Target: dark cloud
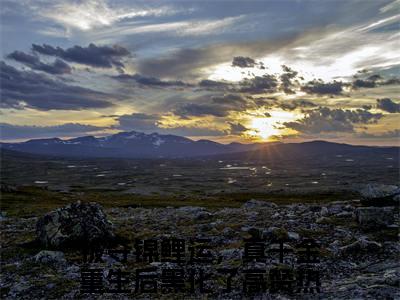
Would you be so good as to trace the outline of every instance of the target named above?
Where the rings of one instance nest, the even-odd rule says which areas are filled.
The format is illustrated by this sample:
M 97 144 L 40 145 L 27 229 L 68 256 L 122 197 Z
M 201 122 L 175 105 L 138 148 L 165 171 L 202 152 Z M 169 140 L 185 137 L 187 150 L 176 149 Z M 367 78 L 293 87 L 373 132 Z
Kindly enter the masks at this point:
M 224 106 L 209 104 L 186 103 L 181 105 L 173 112 L 177 115 L 182 117 L 195 116 L 204 116 L 209 115 L 219 117 L 224 117 L 228 115 L 229 111 Z
M 375 114 L 363 109 L 352 110 L 332 109 L 325 107 L 318 107 L 320 108 L 307 112 L 304 118 L 297 121 L 284 123 L 285 126 L 289 128 L 294 129 L 302 133 L 311 134 L 317 134 L 325 132 L 354 132 L 354 124 L 369 124 L 376 123 L 384 115 L 377 113 Z
M 301 99 L 299 100 L 287 101 L 278 105 L 285 110 L 294 110 L 298 108 L 307 108 L 314 107 L 318 106 L 314 103 L 308 100 Z
M 204 116 L 208 115 L 218 117 L 223 117 L 227 116 L 230 112 L 235 111 L 243 111 L 255 105 L 251 98 L 240 95 L 234 94 L 229 94 L 225 95 L 216 95 L 212 96 L 208 95 L 196 98 L 196 103 L 194 102 L 179 104 L 173 112 L 177 115 L 186 118 L 190 116 Z
M 90 108 L 103 108 L 112 106 L 111 100 L 114 98 L 107 94 L 78 86 L 69 85 L 61 81 L 57 81 L 49 78 L 43 74 L 36 73 L 31 71 L 21 71 L 3 62 L 0 63 L 1 105 L 2 108 L 12 108 L 21 109 L 25 106 L 41 110 L 78 110 Z
M 389 85 L 393 85 L 400 84 L 400 79 L 395 77 L 387 79 L 383 78 L 380 74 L 375 74 L 363 79 L 357 78 L 359 76 L 353 76 L 356 78 L 352 83 L 352 85 L 353 89 L 366 88 L 373 88 L 381 86 Z
M 150 131 L 155 131 L 159 128 L 157 125 L 161 116 L 155 114 L 133 113 L 128 115 L 122 115 L 117 117 L 118 125 L 115 126 L 116 128 L 124 130 L 134 130 L 147 132 Z
M 256 62 L 255 60 L 249 57 L 238 56 L 233 58 L 232 65 L 233 67 L 248 68 L 255 67 L 257 63 Z
M 230 122 L 228 123 L 230 126 L 229 133 L 233 135 L 240 135 L 248 130 L 245 126 L 239 123 L 234 123 Z
M 260 76 L 256 76 L 250 79 L 244 79 L 244 80 L 240 82 L 240 92 L 244 92 L 257 94 L 264 93 L 269 93 L 276 92 L 278 84 L 278 82 L 275 76 L 273 75 L 265 74 L 267 75 Z
M 377 86 L 377 84 L 375 80 L 366 80 L 358 79 L 354 81 L 353 81 L 352 85 L 354 89 L 361 88 L 373 88 Z
M 182 81 L 164 81 L 154 77 L 151 77 L 143 76 L 139 74 L 129 75 L 131 74 L 121 74 L 119 75 L 111 77 L 122 82 L 129 82 L 133 81 L 139 84 L 144 86 L 163 87 L 189 87 L 193 85 L 191 85 Z
M 160 122 L 161 116 L 154 114 L 134 113 L 127 115 L 121 115 L 115 119 L 119 122 L 113 128 L 129 131 L 131 130 L 140 131 L 148 133 L 155 132 L 162 134 L 172 134 L 186 136 L 221 136 L 226 134 L 225 131 L 206 127 L 180 126 L 175 127 L 171 128 L 166 128 L 160 127 Z
M 219 81 L 210 80 L 206 79 L 207 80 L 202 80 L 198 83 L 199 87 L 208 90 L 213 90 L 224 91 L 231 90 L 233 89 L 233 85 L 230 83 Z
M 391 100 L 392 99 L 386 98 L 382 98 L 384 99 L 377 99 L 377 108 L 390 113 L 399 113 L 400 111 L 400 103 L 396 103 Z
M 241 109 L 246 107 L 249 102 L 250 97 L 245 97 L 241 95 L 235 94 L 226 94 L 224 95 L 211 97 L 212 102 L 216 104 L 232 106 L 233 107 L 238 107 L 238 109 Z
M 125 48 L 119 45 L 107 46 L 96 46 L 95 44 L 91 44 L 87 47 L 75 46 L 67 49 L 63 49 L 59 47 L 55 47 L 46 44 L 40 45 L 33 44 L 31 49 L 35 52 L 44 55 L 59 57 L 67 61 L 100 68 L 111 68 L 114 66 L 118 68 L 124 68 L 122 61 L 123 58 L 130 56 L 130 52 Z
M 204 69 L 229 61 L 239 54 L 245 56 L 256 56 L 266 55 L 283 47 L 293 42 L 294 34 L 286 37 L 273 40 L 270 39 L 251 43 L 234 43 L 216 44 L 206 47 L 201 48 L 181 49 L 177 51 L 168 53 L 168 54 L 159 58 L 144 59 L 138 62 L 137 69 L 139 73 L 148 76 L 153 76 L 159 78 L 177 78 L 183 80 L 199 80 L 203 74 Z M 264 68 L 260 63 L 260 68 Z
M 60 59 L 56 59 L 53 63 L 49 64 L 43 63 L 38 56 L 32 55 L 19 51 L 15 51 L 6 56 L 8 59 L 12 59 L 29 67 L 34 70 L 44 71 L 44 72 L 55 75 L 60 74 L 67 74 L 71 73 L 71 67 L 66 63 Z
M 293 94 L 296 92 L 292 89 L 298 84 L 298 80 L 296 83 L 294 80 L 298 74 L 298 72 L 293 70 L 287 66 L 283 65 L 282 64 L 282 68 L 284 72 L 280 76 L 280 82 L 281 80 L 280 89 L 281 90 L 287 94 Z
M 198 72 L 198 69 L 215 64 L 214 55 L 210 55 L 210 53 L 203 49 L 183 49 L 168 56 L 157 58 L 159 59 L 146 59 L 139 62 L 138 67 L 139 72 L 146 75 L 160 77 L 170 77 L 172 76 L 176 78 L 193 78 L 193 76 L 199 76 L 194 74 Z
M 206 136 L 224 136 L 228 133 L 226 131 L 222 130 L 205 127 L 195 127 L 181 126 L 177 126 L 179 127 L 169 128 L 162 128 L 158 129 L 158 132 L 164 134 L 171 134 L 183 136 L 201 137 Z
M 0 137 L 2 140 L 23 139 L 27 138 L 60 137 L 68 137 L 77 136 L 93 132 L 99 131 L 105 129 L 105 127 L 101 127 L 90 125 L 75 123 L 66 123 L 61 125 L 49 126 L 38 126 L 16 125 L 5 123 L 0 123 Z
M 395 130 L 388 131 L 383 133 L 375 134 L 364 132 L 357 134 L 357 137 L 361 138 L 372 139 L 379 139 L 396 138 L 396 139 L 400 138 L 400 131 L 399 129 L 395 129 Z
M 322 95 L 327 94 L 334 95 L 338 95 L 342 93 L 343 89 L 346 85 L 345 83 L 339 81 L 335 81 L 328 83 L 326 83 L 321 80 L 312 80 L 314 81 L 310 81 L 301 87 L 301 90 L 309 94 L 315 94 Z

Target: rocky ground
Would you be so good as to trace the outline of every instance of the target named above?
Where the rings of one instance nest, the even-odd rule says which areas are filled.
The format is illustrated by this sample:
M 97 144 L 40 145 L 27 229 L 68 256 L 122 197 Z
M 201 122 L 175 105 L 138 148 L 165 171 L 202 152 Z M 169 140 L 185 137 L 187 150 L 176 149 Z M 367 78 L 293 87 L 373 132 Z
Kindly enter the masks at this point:
M 135 293 L 134 269 L 143 267 L 145 263 L 137 263 L 134 253 L 134 240 L 141 239 L 176 237 L 188 241 L 194 238 L 209 238 L 212 253 L 220 259 L 202 267 L 207 273 L 220 268 L 238 268 L 239 275 L 232 281 L 233 290 L 227 294 L 222 291 L 225 285 L 224 277 L 218 275 L 206 283 L 210 291 L 207 299 L 300 299 L 304 298 L 355 299 L 400 299 L 399 236 L 398 189 L 382 187 L 369 187 L 363 199 L 348 201 L 338 201 L 325 204 L 304 204 L 278 205 L 267 200 L 249 200 L 239 208 L 208 209 L 201 207 L 188 206 L 177 208 L 113 208 L 104 210 L 104 216 L 100 206 L 75 204 L 42 217 L 18 218 L 3 216 L 1 220 L 2 235 L 1 286 L 1 299 L 122 299 L 126 298 L 143 299 L 161 298 L 170 299 L 203 299 L 196 286 L 196 293 L 155 294 Z M 282 237 L 286 240 L 284 246 L 295 251 L 296 245 L 306 238 L 315 239 L 319 244 L 320 262 L 314 265 L 321 273 L 321 292 L 313 295 L 293 294 L 283 292 L 271 293 L 268 288 L 263 294 L 244 295 L 242 288 L 243 270 L 250 268 L 269 269 L 273 267 L 283 268 L 276 254 L 267 255 L 265 262 L 243 262 L 245 238 L 256 237 L 264 240 L 268 250 L 277 248 L 273 242 Z M 94 242 L 103 239 L 118 243 L 122 241 L 132 248 L 124 264 L 104 253 L 101 262 L 93 262 L 90 266 L 104 268 L 105 287 L 108 283 L 109 270 L 120 268 L 133 273 L 125 287 L 130 292 L 121 294 L 84 294 L 80 292 L 81 269 L 83 265 L 81 252 L 77 250 L 76 244 L 83 234 Z M 284 265 L 297 265 L 293 252 L 285 256 Z M 151 266 L 172 268 L 176 264 L 168 262 L 152 262 Z M 190 267 L 184 264 L 185 271 Z

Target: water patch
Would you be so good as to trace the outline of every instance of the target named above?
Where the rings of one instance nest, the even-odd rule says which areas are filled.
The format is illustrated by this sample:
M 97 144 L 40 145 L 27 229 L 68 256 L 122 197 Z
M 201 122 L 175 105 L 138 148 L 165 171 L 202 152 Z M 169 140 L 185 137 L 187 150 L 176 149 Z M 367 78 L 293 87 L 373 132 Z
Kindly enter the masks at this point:
M 228 178 L 228 184 L 232 184 L 236 182 L 237 182 L 237 180 L 230 178 Z
M 225 167 L 219 169 L 221 170 L 249 170 L 252 168 L 248 167 L 242 167 L 236 166 L 226 165 L 230 167 Z

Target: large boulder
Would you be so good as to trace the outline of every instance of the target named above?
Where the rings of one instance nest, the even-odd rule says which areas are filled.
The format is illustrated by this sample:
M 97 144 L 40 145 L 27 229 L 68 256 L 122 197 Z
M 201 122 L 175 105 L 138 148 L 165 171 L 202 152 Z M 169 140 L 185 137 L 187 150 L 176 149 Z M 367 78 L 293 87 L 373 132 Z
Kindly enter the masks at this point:
M 114 236 L 112 229 L 112 225 L 107 219 L 102 207 L 96 203 L 85 203 L 77 202 L 58 209 L 45 215 L 38 219 L 36 231 L 40 242 L 47 247 L 53 247 L 58 248 L 62 246 L 72 246 L 83 247 L 92 244 L 104 244 L 111 240 Z
M 380 252 L 382 248 L 382 244 L 378 243 L 377 242 L 368 240 L 366 237 L 360 237 L 358 240 L 348 245 L 344 246 L 340 248 L 340 254 L 343 256 L 361 255 L 364 254 L 374 254 Z
M 362 228 L 367 229 L 378 229 L 384 227 L 393 223 L 394 221 L 394 216 L 395 212 L 393 207 L 361 207 L 356 209 L 356 215 L 357 221 Z
M 368 206 L 389 206 L 398 204 L 398 201 L 400 193 L 400 188 L 395 185 L 373 184 L 368 184 L 365 188 L 360 191 L 361 197 L 361 203 Z

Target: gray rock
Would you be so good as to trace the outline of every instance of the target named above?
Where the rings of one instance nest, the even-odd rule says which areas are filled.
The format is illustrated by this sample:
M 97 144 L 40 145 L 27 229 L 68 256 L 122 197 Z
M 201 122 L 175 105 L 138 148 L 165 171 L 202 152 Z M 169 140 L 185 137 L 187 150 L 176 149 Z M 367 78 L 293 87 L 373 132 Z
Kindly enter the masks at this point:
M 336 204 L 331 206 L 327 209 L 329 209 L 329 213 L 332 214 L 337 214 L 342 212 L 343 210 L 343 206 L 339 204 Z
M 34 256 L 34 260 L 37 262 L 48 263 L 64 263 L 66 262 L 65 257 L 63 252 L 59 251 L 51 251 L 43 250 Z
M 262 238 L 272 241 L 277 240 L 285 240 L 289 239 L 289 236 L 287 231 L 283 228 L 273 227 L 269 227 L 268 229 L 264 230 L 262 234 Z
M 295 241 L 299 241 L 300 239 L 300 235 L 298 233 L 289 231 L 288 234 L 289 241 L 290 240 Z
M 322 207 L 320 211 L 320 215 L 322 216 L 326 216 L 329 215 L 329 211 L 327 207 Z
M 96 203 L 83 203 L 77 202 L 51 212 L 42 217 L 37 221 L 36 232 L 41 243 L 47 247 L 59 247 L 63 245 L 76 246 L 81 247 L 83 243 L 105 243 L 111 240 L 114 236 L 112 229 L 112 225 L 107 219 L 100 205 Z
M 220 257 L 225 260 L 229 260 L 240 259 L 242 255 L 242 250 L 240 249 L 225 249 L 219 252 Z
M 335 215 L 336 217 L 341 218 L 348 218 L 353 216 L 352 212 L 344 211 L 342 212 L 341 212 Z
M 247 201 L 244 205 L 243 203 L 243 208 L 247 209 L 262 208 L 274 208 L 278 207 L 278 205 L 274 203 L 265 201 L 255 200 L 254 199 Z
M 378 252 L 382 249 L 382 245 L 381 244 L 374 241 L 370 241 L 365 238 L 366 237 L 362 237 L 358 239 L 358 240 L 351 244 L 344 246 L 340 248 L 340 253 L 344 256 L 362 254 L 366 253 L 371 254 Z
M 356 209 L 356 217 L 357 221 L 362 228 L 369 229 L 375 229 L 385 227 L 393 223 L 394 221 L 394 209 L 391 207 L 361 207 Z
M 393 205 L 397 200 L 400 193 L 400 188 L 394 185 L 374 184 L 370 184 L 360 191 L 361 197 L 361 202 L 367 205 L 374 205 L 378 206 L 389 205 Z
M 213 216 L 212 215 L 210 212 L 206 211 L 204 207 L 189 206 L 185 206 L 177 209 L 177 211 L 190 215 L 194 218 L 198 220 L 207 219 Z
M 400 270 L 398 269 L 393 269 L 391 270 L 387 270 L 384 274 L 383 279 L 384 277 L 384 282 L 389 285 L 399 287 L 400 283 Z

